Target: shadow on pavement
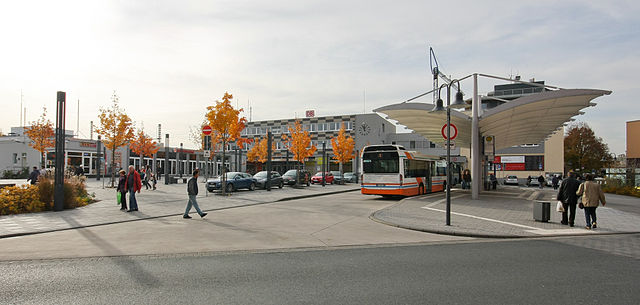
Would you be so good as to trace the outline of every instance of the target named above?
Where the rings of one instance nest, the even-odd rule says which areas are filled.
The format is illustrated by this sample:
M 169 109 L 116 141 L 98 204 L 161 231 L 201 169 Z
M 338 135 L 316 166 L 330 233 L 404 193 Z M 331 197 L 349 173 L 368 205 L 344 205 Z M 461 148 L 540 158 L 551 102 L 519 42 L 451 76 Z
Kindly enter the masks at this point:
M 106 256 L 112 256 L 111 258 L 116 265 L 117 265 L 126 273 L 138 283 L 149 288 L 156 288 L 160 286 L 160 281 L 155 277 L 144 269 L 139 263 L 126 256 L 117 248 L 91 231 L 87 228 L 82 229 L 76 230 L 89 241 L 104 251 Z M 81 226 L 76 220 L 70 217 L 62 217 L 66 222 L 75 227 Z

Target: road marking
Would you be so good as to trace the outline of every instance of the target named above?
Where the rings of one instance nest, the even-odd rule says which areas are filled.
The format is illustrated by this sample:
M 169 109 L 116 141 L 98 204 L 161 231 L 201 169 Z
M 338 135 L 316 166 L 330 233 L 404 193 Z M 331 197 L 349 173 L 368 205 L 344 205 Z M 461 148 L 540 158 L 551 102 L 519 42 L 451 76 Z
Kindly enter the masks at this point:
M 429 207 L 429 208 L 442 203 L 446 201 L 446 198 L 445 198 L 433 202 L 423 207 L 424 208 Z M 460 197 L 469 196 L 466 194 L 461 194 L 463 195 L 452 196 L 451 199 L 460 198 Z
M 583 229 L 579 228 L 573 228 L 571 229 L 545 229 L 527 230 L 525 231 L 532 233 L 540 235 L 560 235 L 567 234 L 565 235 L 587 234 L 592 234 L 596 233 L 596 231 Z
M 498 220 L 481 217 L 473 215 L 465 214 L 461 213 L 451 212 L 451 214 L 468 217 L 476 219 L 482 220 L 499 223 L 518 227 L 525 228 L 531 230 L 544 230 L 538 228 L 519 224 L 502 221 Z M 429 207 L 421 207 L 424 209 L 440 212 L 446 212 L 446 211 L 433 208 Z

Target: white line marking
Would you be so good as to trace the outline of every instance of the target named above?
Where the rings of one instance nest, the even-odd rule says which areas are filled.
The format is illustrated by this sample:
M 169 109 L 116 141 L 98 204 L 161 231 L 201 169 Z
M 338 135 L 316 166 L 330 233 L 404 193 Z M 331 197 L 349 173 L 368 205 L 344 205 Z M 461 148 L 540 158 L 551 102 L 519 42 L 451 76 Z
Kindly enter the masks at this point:
M 446 201 L 446 197 L 445 199 L 441 199 L 433 202 L 423 207 L 423 208 L 428 207 L 430 207 L 429 208 L 442 203 Z M 453 199 L 463 197 L 468 195 L 466 194 L 462 194 L 464 195 L 452 196 L 451 199 Z
M 498 220 L 481 217 L 472 215 L 453 212 L 451 212 L 451 214 L 473 218 L 487 221 L 499 223 L 518 227 L 525 228 L 531 230 L 544 230 L 539 228 L 518 224 Z M 428 207 L 421 207 L 424 209 L 440 212 L 446 212 L 446 211 Z

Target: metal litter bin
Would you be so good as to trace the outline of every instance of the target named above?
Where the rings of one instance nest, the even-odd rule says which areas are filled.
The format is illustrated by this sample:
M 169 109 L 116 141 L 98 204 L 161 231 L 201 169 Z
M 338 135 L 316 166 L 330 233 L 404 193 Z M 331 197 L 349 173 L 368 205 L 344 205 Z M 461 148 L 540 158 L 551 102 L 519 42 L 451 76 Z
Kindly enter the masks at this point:
M 533 217 L 535 221 L 544 222 L 548 222 L 550 218 L 550 202 L 546 201 L 535 201 L 533 205 Z

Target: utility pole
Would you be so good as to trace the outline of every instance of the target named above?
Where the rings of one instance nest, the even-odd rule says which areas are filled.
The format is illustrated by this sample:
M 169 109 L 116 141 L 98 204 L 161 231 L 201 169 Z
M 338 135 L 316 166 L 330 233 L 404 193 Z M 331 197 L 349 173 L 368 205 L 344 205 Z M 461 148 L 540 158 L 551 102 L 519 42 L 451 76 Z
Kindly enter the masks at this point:
M 272 155 L 272 135 L 271 131 L 267 131 L 267 162 L 266 166 L 267 174 L 267 178 L 266 185 L 267 191 L 271 191 L 271 171 L 272 161 L 271 163 Z
M 61 91 L 57 91 L 57 105 L 56 135 L 55 154 L 56 154 L 54 186 L 55 186 L 54 197 L 54 211 L 62 211 L 64 208 L 64 194 L 63 190 L 64 180 L 64 162 L 65 156 L 64 152 L 65 136 L 64 132 L 65 124 L 65 111 L 66 93 Z

